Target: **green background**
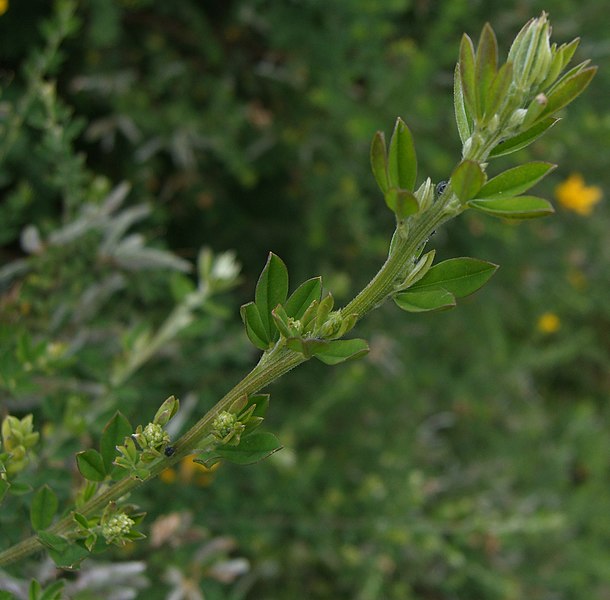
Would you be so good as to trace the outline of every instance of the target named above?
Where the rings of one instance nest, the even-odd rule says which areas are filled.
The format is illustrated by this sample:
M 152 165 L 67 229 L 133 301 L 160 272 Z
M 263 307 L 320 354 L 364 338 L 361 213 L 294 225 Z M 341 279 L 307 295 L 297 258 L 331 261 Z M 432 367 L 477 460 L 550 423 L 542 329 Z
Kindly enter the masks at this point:
M 397 115 L 413 130 L 421 178 L 447 179 L 461 152 L 452 112 L 452 75 L 462 31 L 475 39 L 486 20 L 492 24 L 504 54 L 525 20 L 549 10 L 555 42 L 583 38 L 575 60 L 590 58 L 601 68 L 587 92 L 565 111 L 563 120 L 534 145 L 489 167 L 492 174 L 531 158 L 560 164 L 535 192 L 552 200 L 555 187 L 573 172 L 582 173 L 587 183 L 608 190 L 607 148 L 610 134 L 607 8 L 603 1 L 528 1 L 322 0 L 178 2 L 84 0 L 77 5 L 77 24 L 44 76 L 57 85 L 50 109 L 37 93 L 0 168 L 0 259 L 5 266 L 25 256 L 19 232 L 34 223 L 44 237 L 75 218 L 84 203 L 96 203 L 123 180 L 132 185 L 125 207 L 148 203 L 151 215 L 132 228 L 152 243 L 193 263 L 201 246 L 234 251 L 242 267 L 241 282 L 119 388 L 108 385 L 110 374 L 137 331 L 159 325 L 180 298 L 188 277 L 159 268 L 129 272 L 125 285 L 84 320 L 69 319 L 84 294 L 101 276 L 127 272 L 115 264 L 98 264 L 99 235 L 94 233 L 64 247 L 48 247 L 29 258 L 31 272 L 3 285 L 1 407 L 20 417 L 31 411 L 44 436 L 37 461 L 27 476 L 35 487 L 49 478 L 64 503 L 74 489 L 74 452 L 96 443 L 105 421 L 118 407 L 135 423 L 145 423 L 168 394 L 197 400 L 190 421 L 209 407 L 257 361 L 239 320 L 239 305 L 252 299 L 255 282 L 270 249 L 287 263 L 293 285 L 319 273 L 341 306 L 364 286 L 384 260 L 394 224 L 368 168 L 369 142 L 377 129 L 389 134 Z M 183 523 L 160 545 L 148 540 L 85 563 L 87 569 L 101 560 L 144 562 L 140 581 L 109 577 L 104 583 L 116 589 L 139 588 L 141 597 L 164 598 L 190 584 L 208 599 L 507 600 L 610 599 L 610 494 L 608 244 L 609 213 L 607 197 L 586 217 L 559 207 L 553 218 L 514 225 L 467 213 L 430 239 L 439 259 L 471 255 L 502 266 L 488 286 L 446 314 L 406 315 L 388 303 L 357 326 L 357 336 L 368 338 L 372 352 L 363 360 L 333 368 L 310 362 L 271 387 L 271 406 L 266 423 L 286 448 L 254 468 L 223 465 L 211 476 L 151 484 L 131 498 L 148 512 L 143 530 L 177 512 Z M 27 94 L 27 69 L 49 35 L 39 25 L 53 14 L 50 2 L 14 1 L 0 18 L 1 116 L 5 124 Z M 7 499 L 0 521 L 4 539 L 16 541 L 29 533 L 25 497 Z M 66 343 L 69 357 L 40 369 L 28 369 L 37 344 Z M 537 328 L 541 314 L 557 314 L 561 327 L 551 334 Z M 232 577 L 230 559 L 248 559 L 247 573 Z M 11 573 L 27 578 L 40 571 L 25 562 Z M 92 585 L 77 598 L 111 597 Z

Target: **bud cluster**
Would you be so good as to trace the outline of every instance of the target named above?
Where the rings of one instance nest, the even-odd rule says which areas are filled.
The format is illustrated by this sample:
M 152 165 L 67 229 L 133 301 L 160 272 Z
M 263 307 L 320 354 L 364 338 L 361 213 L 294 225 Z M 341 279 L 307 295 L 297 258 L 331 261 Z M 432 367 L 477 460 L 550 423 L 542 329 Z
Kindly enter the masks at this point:
M 153 462 L 166 457 L 165 450 L 170 442 L 170 436 L 163 428 L 176 413 L 179 407 L 179 402 L 174 396 L 170 396 L 160 407 L 155 415 L 153 421 L 144 426 L 138 425 L 135 431 L 132 435 L 125 438 L 123 445 L 117 446 L 119 456 L 114 460 L 114 464 L 130 471 L 133 476 L 139 479 L 146 479 L 149 474 L 149 467 Z
M 131 541 L 143 539 L 144 535 L 135 529 L 135 526 L 141 522 L 145 515 L 144 513 L 133 513 L 134 506 L 128 505 L 119 507 L 116 502 L 109 502 L 102 514 L 88 518 L 77 512 L 73 512 L 73 518 L 76 525 L 78 538 L 83 540 L 85 546 L 91 553 L 101 536 L 106 543 L 122 546 Z
M 238 446 L 243 436 L 249 434 L 262 423 L 263 417 L 255 414 L 257 407 L 256 403 L 249 403 L 247 395 L 236 400 L 227 410 L 221 411 L 212 422 L 212 429 L 211 433 L 216 445 L 225 445 Z
M 25 469 L 31 460 L 32 454 L 31 450 L 37 443 L 39 439 L 39 433 L 33 430 L 33 416 L 30 414 L 20 419 L 10 415 L 3 420 L 1 428 L 2 445 L 4 452 L 0 453 L 0 478 L 7 479 Z
M 488 24 L 483 28 L 476 50 L 471 39 L 465 34 L 462 39 L 459 62 L 456 67 L 454 87 L 456 120 L 463 145 L 463 158 L 486 158 L 499 143 L 517 136 L 531 134 L 532 140 L 546 131 L 555 121 L 557 112 L 571 102 L 586 88 L 596 71 L 586 60 L 564 73 L 578 46 L 578 38 L 559 46 L 551 41 L 551 27 L 545 12 L 537 18 L 531 19 L 517 35 L 509 51 L 507 61 L 498 67 L 498 49 L 495 34 Z

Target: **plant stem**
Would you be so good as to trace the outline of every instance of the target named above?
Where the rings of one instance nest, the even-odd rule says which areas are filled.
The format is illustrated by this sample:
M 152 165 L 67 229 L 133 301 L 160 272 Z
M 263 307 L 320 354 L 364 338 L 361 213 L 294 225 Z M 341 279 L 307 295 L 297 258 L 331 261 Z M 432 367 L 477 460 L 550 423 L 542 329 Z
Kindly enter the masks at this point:
M 258 392 L 286 373 L 307 360 L 302 354 L 293 351 L 278 343 L 272 350 L 264 354 L 258 364 L 188 431 L 175 442 L 173 455 L 152 465 L 149 477 L 144 481 L 128 477 L 102 489 L 91 499 L 78 509 L 79 513 L 86 517 L 97 515 L 112 501 L 116 501 L 193 452 L 204 437 L 210 432 L 212 423 L 219 413 L 227 409 L 239 398 Z M 396 283 L 407 275 L 419 250 L 434 230 L 444 222 L 457 215 L 460 211 L 450 207 L 455 199 L 452 194 L 446 202 L 438 201 L 413 220 L 407 237 L 398 239 L 391 254 L 368 285 L 350 302 L 341 311 L 346 315 L 356 314 L 359 319 L 378 306 L 394 291 Z M 9 564 L 42 550 L 43 546 L 38 537 L 34 535 L 0 553 L 0 567 Z M 76 526 L 71 513 L 48 529 L 49 533 L 70 537 Z
M 379 271 L 364 289 L 342 309 L 342 313 L 346 315 L 356 314 L 360 320 L 364 315 L 378 306 L 394 291 L 396 285 L 401 283 L 408 274 L 419 249 L 427 240 L 434 230 L 444 222 L 457 215 L 457 211 L 448 209 L 452 199 L 451 197 L 448 202 L 434 204 L 429 210 L 420 215 L 413 222 L 406 238 L 400 237 L 396 243 L 395 248 Z
M 90 500 L 78 509 L 79 513 L 86 517 L 90 517 L 100 513 L 110 501 L 115 501 L 154 477 L 192 452 L 200 441 L 209 431 L 212 422 L 221 411 L 226 409 L 239 398 L 256 392 L 306 360 L 303 356 L 284 347 L 277 346 L 270 352 L 235 386 L 200 420 L 176 442 L 174 455 L 155 464 L 151 468 L 149 478 L 144 481 L 127 477 L 111 486 L 102 489 Z M 43 549 L 43 546 L 38 537 L 34 535 L 0 553 L 0 566 L 8 565 Z M 58 535 L 68 535 L 76 527 L 71 513 L 46 531 Z

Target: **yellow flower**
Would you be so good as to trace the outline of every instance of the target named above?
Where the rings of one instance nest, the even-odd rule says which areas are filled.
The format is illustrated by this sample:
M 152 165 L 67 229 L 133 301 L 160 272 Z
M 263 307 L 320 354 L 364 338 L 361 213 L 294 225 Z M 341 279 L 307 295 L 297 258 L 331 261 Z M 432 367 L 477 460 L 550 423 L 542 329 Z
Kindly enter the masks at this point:
M 590 215 L 594 206 L 602 199 L 602 191 L 600 187 L 596 186 L 586 186 L 581 175 L 575 173 L 570 175 L 567 179 L 555 188 L 555 195 L 559 203 L 565 208 L 584 216 Z
M 9 4 L 8 0 L 0 0 L 0 15 L 4 14 L 8 9 L 9 5 Z
M 541 332 L 545 334 L 551 334 L 555 332 L 559 329 L 561 325 L 559 317 L 554 313 L 550 312 L 546 312 L 539 317 L 537 324 L 537 329 Z

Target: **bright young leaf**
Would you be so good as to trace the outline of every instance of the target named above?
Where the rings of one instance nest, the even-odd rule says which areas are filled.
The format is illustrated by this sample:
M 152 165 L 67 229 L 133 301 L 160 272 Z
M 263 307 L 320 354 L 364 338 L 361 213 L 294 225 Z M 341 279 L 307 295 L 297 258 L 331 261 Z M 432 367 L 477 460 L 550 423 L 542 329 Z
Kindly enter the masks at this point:
M 246 327 L 246 333 L 251 342 L 258 348 L 265 351 L 269 346 L 270 341 L 269 339 L 267 330 L 263 323 L 259 310 L 254 302 L 243 305 L 240 309 L 240 313 L 243 321 Z
M 547 200 L 532 196 L 520 196 L 512 198 L 499 198 L 488 200 L 480 199 L 471 200 L 468 204 L 469 207 L 473 208 L 496 217 L 521 219 L 542 217 L 554 213 L 553 207 Z
M 472 132 L 471 121 L 469 120 L 465 105 L 460 72 L 460 66 L 458 62 L 455 67 L 454 76 L 454 107 L 455 115 L 458 131 L 462 145 L 470 137 Z
M 107 473 L 105 468 L 103 459 L 100 453 L 93 449 L 89 449 L 84 451 L 77 453 L 76 458 L 78 468 L 82 476 L 86 479 L 92 481 L 103 481 Z
M 485 111 L 486 116 L 490 118 L 499 111 L 506 98 L 513 76 L 513 69 L 511 63 L 504 63 L 497 72 L 492 82 L 487 95 Z
M 114 466 L 112 464 L 117 454 L 116 446 L 122 444 L 125 438 L 131 434 L 133 430 L 128 420 L 121 412 L 117 411 L 106 425 L 103 431 L 100 443 L 100 449 L 105 471 L 110 472 Z
M 569 63 L 572 59 L 580 43 L 580 39 L 581 38 L 577 37 L 570 42 L 562 44 L 558 49 L 558 53 L 561 57 L 561 70 L 563 70 Z
M 477 92 L 475 76 L 475 56 L 474 47 L 472 41 L 468 35 L 464 34 L 461 41 L 459 52 L 459 69 L 461 80 L 461 85 L 466 111 L 472 121 L 477 113 Z
M 494 32 L 490 25 L 486 23 L 482 30 L 477 48 L 475 60 L 475 78 L 477 89 L 477 103 L 479 118 L 486 112 L 486 107 L 491 104 L 492 99 L 489 93 L 491 85 L 496 73 L 497 68 L 498 48 L 496 37 Z
M 548 101 L 547 97 L 543 94 L 538 94 L 529 104 L 524 117 L 521 127 L 525 129 L 528 129 L 542 118 L 545 112 Z
M 408 290 L 394 295 L 393 298 L 398 307 L 408 312 L 422 312 L 446 310 L 455 307 L 456 303 L 455 298 L 450 292 L 442 289 L 435 289 L 431 290 L 413 291 Z
M 243 438 L 237 446 L 232 446 L 228 445 L 214 450 L 214 453 L 221 458 L 237 464 L 244 465 L 255 463 L 261 461 L 282 448 L 282 447 L 275 435 L 269 432 L 255 432 Z
M 477 194 L 477 199 L 490 199 L 500 197 L 514 197 L 528 190 L 556 167 L 553 163 L 535 161 L 527 163 L 507 170 L 491 179 L 481 188 Z
M 387 156 L 385 138 L 384 134 L 378 130 L 373 138 L 371 145 L 370 154 L 371 167 L 376 181 L 379 187 L 384 194 L 386 193 L 389 187 Z
M 292 293 L 286 302 L 285 307 L 287 315 L 296 319 L 301 319 L 307 309 L 314 300 L 320 300 L 322 288 L 322 281 L 320 277 L 315 277 L 304 282 Z
M 320 328 L 327 320 L 334 306 L 334 299 L 333 295 L 329 291 L 320 302 L 317 311 L 315 319 L 315 324 L 316 328 Z
M 498 265 L 483 260 L 466 257 L 449 259 L 433 266 L 427 272 L 416 284 L 409 288 L 408 292 L 433 291 L 446 290 L 458 299 L 474 292 L 484 285 L 497 270 Z
M 456 168 L 452 174 L 451 179 L 451 185 L 453 190 L 463 204 L 464 203 L 476 196 L 479 191 L 485 182 L 485 174 L 477 162 L 470 160 L 463 160 Z
M 561 79 L 551 90 L 547 95 L 548 100 L 545 108 L 541 116 L 543 118 L 553 115 L 571 102 L 586 89 L 597 71 L 597 67 L 594 66 L 585 68 L 566 78 Z
M 298 332 L 294 326 L 290 323 L 289 318 L 284 308 L 280 304 L 272 311 L 272 315 L 276 326 L 280 333 L 283 337 L 288 338 L 292 337 L 298 334 Z
M 286 300 L 288 291 L 288 272 L 284 263 L 277 255 L 270 253 L 266 264 L 257 283 L 255 294 L 255 303 L 259 313 L 261 321 L 269 341 L 275 341 L 279 334 L 275 326 L 271 312 L 278 304 L 284 304 Z
M 388 173 L 390 186 L 402 190 L 413 191 L 417 174 L 417 162 L 413 140 L 412 136 L 409 129 L 402 119 L 398 118 L 390 142 L 388 157 Z
M 537 123 L 525 131 L 519 134 L 501 142 L 490 152 L 490 157 L 497 157 L 507 155 L 522 149 L 528 146 L 542 135 L 560 120 L 557 118 L 552 117 L 543 120 Z
M 30 519 L 33 529 L 37 531 L 44 529 L 50 526 L 58 507 L 58 498 L 51 488 L 45 484 L 34 494 L 30 508 Z
M 323 348 L 315 353 L 315 357 L 324 363 L 330 365 L 335 365 L 351 359 L 355 359 L 361 357 L 369 352 L 369 347 L 366 341 L 362 339 L 352 339 L 348 340 L 336 340 L 328 342 Z

